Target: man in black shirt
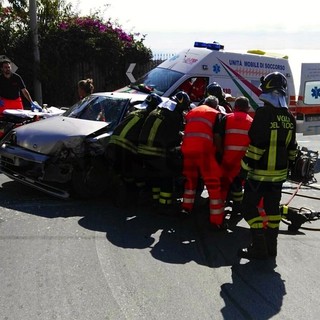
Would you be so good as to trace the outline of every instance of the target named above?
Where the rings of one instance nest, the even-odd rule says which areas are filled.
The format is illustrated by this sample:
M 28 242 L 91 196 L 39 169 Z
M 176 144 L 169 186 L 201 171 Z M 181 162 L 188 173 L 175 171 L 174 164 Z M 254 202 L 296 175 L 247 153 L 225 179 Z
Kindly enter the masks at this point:
M 21 91 L 24 96 L 31 104 L 31 109 L 40 109 L 33 101 L 28 90 L 27 90 L 24 82 L 20 75 L 16 74 L 17 73 L 12 72 L 11 66 L 11 62 L 8 60 L 2 60 L 0 66 L 1 64 L 0 85 L 0 114 L 2 114 L 3 110 L 8 109 L 23 109 L 23 105 L 21 97 Z

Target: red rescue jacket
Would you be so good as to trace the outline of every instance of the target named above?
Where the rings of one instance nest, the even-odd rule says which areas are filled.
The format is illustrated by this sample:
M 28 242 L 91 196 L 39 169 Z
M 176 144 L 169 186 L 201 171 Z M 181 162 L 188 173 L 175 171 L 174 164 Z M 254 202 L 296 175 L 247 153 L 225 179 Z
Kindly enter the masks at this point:
M 244 112 L 240 111 L 235 111 L 226 115 L 225 130 L 224 145 L 224 149 L 222 162 L 222 166 L 226 168 L 232 168 L 237 167 L 240 171 L 241 161 L 242 157 L 244 156 L 247 148 L 250 142 L 250 137 L 249 139 L 248 132 L 250 127 L 253 119 L 250 115 Z
M 213 144 L 214 127 L 217 117 L 220 112 L 210 107 L 205 105 L 201 105 L 188 112 L 185 118 L 186 122 L 182 144 L 182 152 L 198 152 L 209 149 L 212 150 L 209 152 L 215 152 L 216 150 L 214 143 Z M 198 155 L 201 156 L 201 154 Z

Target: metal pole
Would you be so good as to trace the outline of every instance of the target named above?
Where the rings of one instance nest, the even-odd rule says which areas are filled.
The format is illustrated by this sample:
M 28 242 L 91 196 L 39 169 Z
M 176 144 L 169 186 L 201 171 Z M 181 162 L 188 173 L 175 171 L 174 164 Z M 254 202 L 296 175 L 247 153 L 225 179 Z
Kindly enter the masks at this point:
M 37 9 L 36 0 L 29 0 L 29 7 L 30 23 L 30 27 L 32 35 L 33 46 L 34 62 L 34 68 L 33 72 L 34 76 L 33 78 L 34 90 L 34 100 L 36 100 L 41 106 L 42 104 L 42 90 L 41 83 L 39 79 L 40 65 L 40 56 L 39 49 L 38 36 L 37 15 Z

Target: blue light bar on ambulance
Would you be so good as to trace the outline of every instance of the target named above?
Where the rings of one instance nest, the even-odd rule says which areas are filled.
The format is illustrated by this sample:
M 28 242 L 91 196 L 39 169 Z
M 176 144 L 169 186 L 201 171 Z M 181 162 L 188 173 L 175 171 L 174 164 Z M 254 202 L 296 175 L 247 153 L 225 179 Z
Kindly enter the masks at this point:
M 197 42 L 194 43 L 194 47 L 205 48 L 213 50 L 223 50 L 224 48 L 224 46 L 220 44 L 219 43 L 214 41 L 213 43 Z

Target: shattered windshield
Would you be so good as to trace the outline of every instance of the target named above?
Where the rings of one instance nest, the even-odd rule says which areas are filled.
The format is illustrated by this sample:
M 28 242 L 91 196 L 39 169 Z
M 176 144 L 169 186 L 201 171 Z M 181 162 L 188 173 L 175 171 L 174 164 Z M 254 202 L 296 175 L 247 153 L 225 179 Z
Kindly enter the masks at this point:
M 120 98 L 109 96 L 90 96 L 77 103 L 65 112 L 63 116 L 69 117 L 97 121 L 103 121 L 109 123 L 108 127 L 112 130 L 116 127 L 129 107 L 130 100 L 125 98 Z
M 157 68 L 153 69 L 135 82 L 130 85 L 130 88 L 146 93 L 154 92 L 161 96 L 180 79 L 183 75 L 183 73 L 167 69 L 157 67 Z

